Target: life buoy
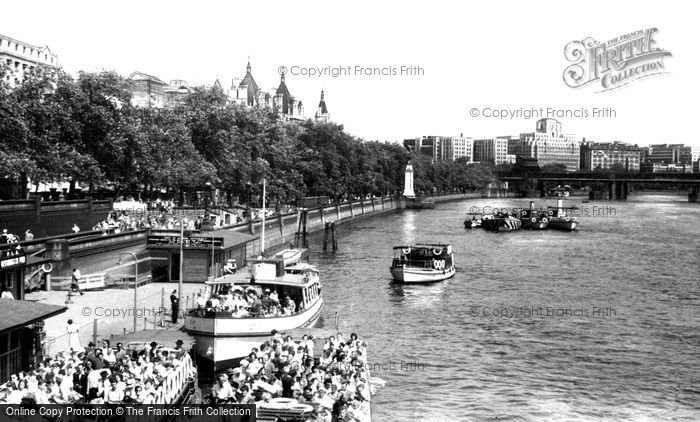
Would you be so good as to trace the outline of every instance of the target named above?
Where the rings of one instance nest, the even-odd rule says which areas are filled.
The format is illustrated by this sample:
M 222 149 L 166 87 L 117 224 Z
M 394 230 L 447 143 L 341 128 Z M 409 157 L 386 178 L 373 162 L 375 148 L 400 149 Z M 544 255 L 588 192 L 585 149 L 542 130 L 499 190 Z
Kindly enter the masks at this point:
M 522 213 L 523 216 L 526 216 L 527 215 L 527 211 L 525 210 L 523 210 Z
M 439 256 L 442 252 L 442 250 L 438 248 L 434 248 L 436 249 L 433 249 L 433 253 L 435 256 Z
M 52 272 L 53 268 L 53 267 L 52 263 L 44 263 L 41 268 L 42 271 L 46 273 L 48 273 Z
M 410 246 L 409 248 L 403 248 L 402 251 L 403 254 L 406 255 L 410 254 L 411 250 Z
M 567 222 L 571 221 L 570 220 L 570 216 L 569 218 L 568 216 L 563 219 Z
M 546 217 L 541 219 L 542 223 L 547 223 L 548 221 L 548 220 Z
M 555 213 L 551 210 L 549 210 L 548 213 L 548 215 L 553 216 L 554 214 Z
M 536 222 L 536 218 L 532 217 L 531 220 L 532 223 L 535 223 Z

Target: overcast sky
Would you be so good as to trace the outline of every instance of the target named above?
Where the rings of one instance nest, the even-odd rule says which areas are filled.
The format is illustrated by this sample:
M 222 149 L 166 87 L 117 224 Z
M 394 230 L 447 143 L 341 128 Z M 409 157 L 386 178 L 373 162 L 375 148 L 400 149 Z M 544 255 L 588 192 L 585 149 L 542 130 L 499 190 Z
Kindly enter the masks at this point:
M 419 3 L 364 1 L 343 2 L 211 1 L 27 1 L 3 3 L 0 33 L 33 44 L 49 46 L 67 71 L 109 69 L 127 76 L 136 69 L 165 80 L 184 79 L 193 84 L 211 84 L 218 77 L 225 86 L 235 77 L 243 78 L 248 55 L 257 84 L 268 91 L 279 85 L 278 67 L 287 66 L 287 84 L 292 94 L 304 103 L 307 116 L 313 116 L 323 87 L 332 120 L 344 125 L 351 134 L 368 139 L 395 141 L 420 135 L 463 135 L 478 138 L 534 131 L 535 118 L 483 118 L 484 109 L 562 109 L 589 111 L 589 118 L 561 118 L 564 132 L 594 140 L 641 143 L 684 143 L 700 146 L 696 132 L 699 64 L 693 2 L 675 4 L 644 1 L 532 2 L 514 1 L 457 3 L 431 0 Z M 569 64 L 563 55 L 566 43 L 590 37 L 602 42 L 651 26 L 658 28 L 655 45 L 672 53 L 665 61 L 665 74 L 638 80 L 619 90 L 596 94 L 600 84 L 572 90 L 563 83 L 562 73 Z M 399 74 L 401 66 L 422 66 L 423 75 L 363 76 L 355 74 L 355 67 L 394 67 Z M 313 77 L 289 74 L 302 68 L 322 68 L 351 66 L 351 75 Z M 590 117 L 593 107 L 614 109 L 616 117 Z M 476 108 L 481 116 L 470 117 L 470 109 Z

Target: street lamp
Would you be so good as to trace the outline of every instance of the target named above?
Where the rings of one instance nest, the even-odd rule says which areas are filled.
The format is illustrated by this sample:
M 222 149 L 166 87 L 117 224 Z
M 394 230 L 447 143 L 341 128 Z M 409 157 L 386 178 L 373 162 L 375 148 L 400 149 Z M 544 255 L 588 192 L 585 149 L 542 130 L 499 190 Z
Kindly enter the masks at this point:
M 212 232 L 210 236 L 211 236 L 212 247 L 211 254 L 211 279 L 213 280 L 215 277 L 215 240 L 213 232 Z
M 119 255 L 118 265 L 121 265 L 122 261 L 122 255 L 131 255 L 134 259 L 135 264 L 134 265 L 134 274 L 135 278 L 134 283 L 134 306 L 133 310 L 134 322 L 134 332 L 138 331 L 137 330 L 137 313 L 138 301 L 137 297 L 138 275 L 138 259 L 135 253 L 131 252 L 121 252 Z

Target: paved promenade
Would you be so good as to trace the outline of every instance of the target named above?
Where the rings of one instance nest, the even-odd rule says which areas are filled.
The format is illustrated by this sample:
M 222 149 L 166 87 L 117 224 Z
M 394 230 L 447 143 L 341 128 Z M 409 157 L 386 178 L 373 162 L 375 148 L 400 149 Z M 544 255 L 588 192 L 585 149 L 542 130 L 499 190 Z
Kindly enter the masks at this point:
M 68 306 L 68 310 L 64 313 L 46 320 L 45 324 L 47 353 L 53 353 L 68 349 L 68 337 L 66 333 L 67 320 L 72 319 L 80 328 L 79 332 L 82 345 L 86 346 L 93 339 L 94 321 L 97 320 L 97 340 L 108 338 L 112 335 L 123 334 L 125 329 L 129 332 L 133 331 L 134 289 L 113 288 L 100 291 L 86 291 L 84 295 L 71 296 L 72 303 L 65 305 L 67 291 L 40 291 L 27 294 L 26 299 L 42 303 Z M 170 293 L 178 287 L 178 283 L 150 283 L 138 287 L 137 326 L 138 330 L 154 328 L 153 323 L 155 319 L 158 329 L 161 319 L 161 296 L 165 313 L 163 317 L 166 329 L 180 329 L 184 320 L 180 317 L 177 324 L 171 324 Z M 180 309 L 182 313 L 189 297 L 189 304 L 193 303 L 193 295 L 204 289 L 203 284 L 183 283 L 182 302 Z

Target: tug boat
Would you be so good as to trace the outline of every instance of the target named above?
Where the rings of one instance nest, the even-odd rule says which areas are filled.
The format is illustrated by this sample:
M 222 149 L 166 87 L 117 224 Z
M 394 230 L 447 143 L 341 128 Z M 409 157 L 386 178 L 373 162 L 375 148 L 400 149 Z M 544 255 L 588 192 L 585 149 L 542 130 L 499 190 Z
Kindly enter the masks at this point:
M 493 231 L 511 231 L 518 230 L 522 228 L 522 222 L 520 218 L 514 217 L 507 214 L 499 213 L 492 216 L 485 217 L 482 221 L 482 227 L 488 230 Z
M 202 363 L 216 371 L 230 367 L 250 352 L 251 347 L 261 342 L 260 337 L 269 336 L 272 330 L 285 331 L 294 329 L 314 326 L 319 319 L 324 304 L 321 294 L 321 284 L 317 267 L 306 263 L 296 262 L 286 266 L 284 256 L 269 258 L 249 259 L 249 266 L 234 274 L 229 274 L 205 283 L 205 298 L 226 294 L 236 290 L 249 292 L 253 290 L 259 298 L 266 289 L 277 294 L 281 302 L 287 295 L 296 304 L 296 311 L 290 315 L 269 316 L 256 311 L 244 316 L 235 316 L 231 311 L 207 306 L 201 309 L 190 309 L 185 316 L 184 330 L 195 338 L 195 352 Z M 304 253 L 299 251 L 300 257 Z
M 549 215 L 545 212 L 540 212 L 534 209 L 534 201 L 530 201 L 530 208 L 526 210 L 521 210 L 520 213 L 521 213 L 520 217 L 523 228 L 538 230 L 542 230 L 547 228 L 549 223 Z
M 393 248 L 394 256 L 390 270 L 393 277 L 394 281 L 401 283 L 427 283 L 441 281 L 453 277 L 456 271 L 454 264 L 452 249 L 451 245 L 445 244 L 419 244 L 410 246 L 396 246 Z
M 555 230 L 566 231 L 575 231 L 579 224 L 577 217 L 567 215 L 566 210 L 575 210 L 579 208 L 575 207 L 563 207 L 563 201 L 559 199 L 556 207 L 548 207 L 549 222 L 547 226 Z

